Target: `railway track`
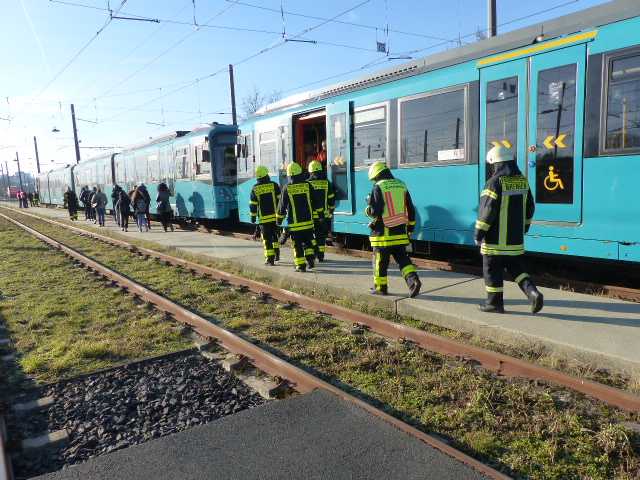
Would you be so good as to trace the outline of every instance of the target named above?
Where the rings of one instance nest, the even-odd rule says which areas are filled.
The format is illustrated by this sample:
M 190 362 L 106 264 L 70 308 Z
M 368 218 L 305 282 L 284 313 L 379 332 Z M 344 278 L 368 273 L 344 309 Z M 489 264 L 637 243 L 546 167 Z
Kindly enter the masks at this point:
M 222 348 L 240 357 L 260 370 L 274 377 L 282 379 L 288 386 L 301 393 L 307 393 L 317 389 L 325 390 L 383 420 L 441 452 L 467 465 L 491 479 L 507 480 L 509 477 L 469 456 L 435 437 L 427 434 L 319 378 L 225 329 L 213 324 L 203 317 L 186 309 L 169 299 L 92 259 L 72 248 L 7 215 L 0 214 L 1 217 L 78 262 L 97 275 L 126 291 L 131 295 L 151 304 L 156 308 L 177 321 L 188 326 L 202 338 L 217 342 Z M 262 295 L 273 293 L 275 298 L 287 301 L 296 300 L 301 306 L 305 306 L 305 297 L 283 290 L 280 295 L 276 288 L 270 292 L 259 288 L 261 284 L 212 269 L 207 268 L 173 257 L 94 234 L 86 232 L 82 233 L 109 243 L 124 246 L 142 255 L 151 256 L 236 285 L 257 287 Z
M 325 313 L 350 325 L 358 326 L 395 341 L 412 343 L 428 351 L 459 359 L 475 362 L 488 370 L 505 377 L 518 377 L 547 382 L 579 392 L 618 408 L 632 412 L 640 412 L 640 397 L 623 390 L 573 376 L 510 356 L 429 333 L 419 329 L 387 320 L 263 283 L 143 247 L 39 216 L 13 210 L 15 212 L 49 224 L 70 230 L 82 236 L 93 238 L 110 245 L 124 248 L 139 255 L 159 260 L 171 265 L 185 268 L 193 273 L 228 282 L 232 285 L 248 289 L 260 296 L 266 296 L 285 303 L 294 304 L 311 311 Z

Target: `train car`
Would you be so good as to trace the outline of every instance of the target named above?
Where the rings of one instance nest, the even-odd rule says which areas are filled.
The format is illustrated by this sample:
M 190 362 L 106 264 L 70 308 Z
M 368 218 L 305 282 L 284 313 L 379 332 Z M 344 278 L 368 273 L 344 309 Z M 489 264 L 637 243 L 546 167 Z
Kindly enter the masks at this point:
M 48 204 L 62 207 L 64 204 L 64 194 L 69 187 L 74 191 L 73 167 L 67 165 L 66 167 L 51 171 L 48 174 L 48 182 L 49 198 Z
M 288 98 L 268 106 L 240 126 L 238 168 L 238 201 L 240 221 L 249 222 L 249 194 L 256 165 L 267 165 L 274 181 L 282 181 L 284 165 L 294 159 L 304 167 L 320 150 L 325 141 L 328 175 L 336 187 L 337 204 L 333 230 L 339 233 L 368 235 L 365 201 L 372 187 L 367 178 L 368 165 L 379 160 L 386 161 L 395 176 L 407 183 L 417 209 L 416 241 L 472 246 L 479 194 L 487 177 L 486 152 L 494 145 L 502 144 L 515 151 L 521 171 L 527 176 L 538 208 L 526 244 L 528 251 L 632 262 L 640 262 L 640 205 L 633 196 L 640 179 L 640 3 L 635 0 L 619 0 L 438 54 L 362 78 Z
M 115 154 L 109 154 L 92 158 L 81 162 L 73 167 L 73 175 L 76 195 L 80 198 L 81 189 L 85 186 L 91 188 L 95 187 L 99 188 L 106 194 L 108 201 L 106 209 L 111 211 L 113 207 L 111 196 L 114 184 L 114 172 L 113 167 Z
M 114 158 L 114 171 L 116 183 L 128 190 L 141 183 L 145 184 L 152 198 L 151 210 L 153 214 L 158 185 L 162 182 L 166 183 L 172 193 L 171 202 L 176 216 L 185 218 L 223 220 L 235 217 L 237 209 L 235 194 L 236 186 L 236 158 L 235 153 L 238 129 L 234 126 L 215 124 L 189 132 L 177 132 L 141 145 L 126 149 Z
M 48 179 L 48 173 L 41 173 L 37 175 L 36 182 L 36 187 L 39 194 L 41 204 L 50 204 L 50 197 Z

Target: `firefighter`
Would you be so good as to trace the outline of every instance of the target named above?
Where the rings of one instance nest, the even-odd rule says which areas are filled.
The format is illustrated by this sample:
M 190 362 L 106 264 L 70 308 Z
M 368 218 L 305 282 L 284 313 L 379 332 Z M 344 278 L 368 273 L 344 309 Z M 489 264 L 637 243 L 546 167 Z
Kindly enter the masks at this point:
M 313 186 L 304 179 L 304 172 L 298 163 L 292 162 L 287 167 L 287 174 L 290 182 L 283 188 L 278 207 L 277 218 L 279 226 L 286 216 L 294 250 L 294 256 L 295 270 L 299 272 L 305 272 L 307 268 L 312 269 L 314 265 L 315 257 L 314 220 Z
M 277 208 L 281 192 L 278 184 L 270 180 L 269 173 L 267 167 L 261 165 L 256 168 L 256 177 L 257 181 L 251 191 L 250 198 L 250 205 L 251 223 L 255 223 L 257 218 L 264 246 L 265 261 L 265 265 L 273 265 L 280 257 L 280 246 L 278 240 L 278 227 L 276 223 L 276 218 Z
M 318 260 L 323 263 L 326 247 L 325 248 L 326 240 L 331 228 L 331 221 L 335 207 L 335 195 L 332 183 L 326 178 L 326 174 L 321 163 L 315 160 L 308 164 L 308 170 L 310 174 L 308 181 L 313 187 L 313 197 L 316 208 L 314 213 L 317 217 L 314 221 L 314 229 L 316 245 L 317 249 L 316 254 Z
M 374 251 L 373 265 L 374 269 L 374 287 L 371 294 L 384 295 L 388 294 L 388 283 L 387 272 L 391 255 L 395 259 L 408 286 L 411 298 L 416 296 L 420 293 L 421 282 L 413 265 L 406 251 L 406 247 L 410 242 L 409 238 L 415 227 L 415 210 L 409 193 L 404 183 L 394 178 L 390 170 L 384 162 L 376 162 L 369 167 L 368 177 L 374 184 L 372 191 L 368 198 L 368 205 L 365 212 L 372 220 L 369 226 L 371 230 L 370 241 Z
M 500 145 L 491 149 L 487 154 L 487 163 L 492 173 L 481 193 L 478 216 L 475 227 L 475 243 L 479 246 L 483 259 L 483 272 L 488 300 L 479 307 L 482 312 L 504 313 L 503 294 L 503 276 L 505 268 L 511 275 L 530 301 L 532 314 L 539 312 L 543 306 L 543 295 L 539 292 L 526 271 L 523 260 L 524 248 L 524 235 L 529 230 L 535 207 L 527 179 L 521 174 L 511 150 Z

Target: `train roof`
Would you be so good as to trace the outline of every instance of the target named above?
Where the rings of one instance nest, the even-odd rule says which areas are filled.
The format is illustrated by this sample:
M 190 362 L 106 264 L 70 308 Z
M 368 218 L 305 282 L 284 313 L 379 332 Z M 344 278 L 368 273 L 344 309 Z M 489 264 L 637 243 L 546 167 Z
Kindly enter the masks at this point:
M 185 131 L 181 130 L 167 133 L 157 137 L 151 138 L 143 142 L 133 144 L 122 149 L 122 152 L 126 152 L 150 146 L 156 144 L 176 139 L 184 136 L 190 133 L 190 131 Z
M 291 107 L 315 102 L 327 98 L 427 72 L 515 49 L 532 44 L 539 35 L 543 34 L 545 40 L 628 19 L 640 15 L 640 0 L 615 0 L 608 3 L 502 34 L 464 46 L 438 53 L 391 68 L 379 71 L 374 74 L 335 84 L 319 89 L 293 95 L 268 105 L 257 111 L 255 117 L 261 116 Z

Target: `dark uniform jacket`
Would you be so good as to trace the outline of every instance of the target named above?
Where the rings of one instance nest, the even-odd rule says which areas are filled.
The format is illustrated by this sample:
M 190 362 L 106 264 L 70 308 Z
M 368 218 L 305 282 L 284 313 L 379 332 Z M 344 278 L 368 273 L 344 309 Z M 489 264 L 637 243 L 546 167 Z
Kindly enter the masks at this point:
M 313 187 L 308 181 L 304 180 L 304 175 L 300 174 L 291 178 L 291 182 L 283 187 L 278 207 L 277 216 L 278 225 L 287 216 L 288 229 L 293 232 L 303 230 L 313 229 L 314 225 L 314 218 L 318 218 L 314 213 L 317 207 L 314 202 Z
M 276 214 L 281 193 L 279 185 L 275 182 L 271 181 L 269 177 L 266 176 L 258 179 L 251 191 L 250 198 L 250 206 L 251 222 L 255 223 L 256 217 L 258 217 L 258 223 L 261 224 L 276 222 Z
M 333 214 L 335 207 L 335 194 L 332 183 L 326 179 L 326 174 L 323 172 L 315 172 L 310 175 L 308 180 L 313 187 L 313 199 L 316 210 L 315 212 L 318 218 L 330 218 Z
M 524 253 L 524 234 L 529 230 L 535 207 L 527 179 L 521 173 L 515 161 L 499 163 L 493 176 L 487 181 L 480 198 L 478 218 L 476 222 L 475 235 L 476 242 L 481 244 L 481 254 L 486 255 L 520 255 Z
M 390 171 L 386 171 L 379 175 L 378 179 L 374 185 L 370 195 L 366 214 L 374 220 L 369 225 L 371 229 L 370 242 L 373 247 L 388 247 L 409 244 L 409 235 L 415 227 L 415 209 L 408 191 L 402 182 L 394 178 Z M 406 223 L 391 227 L 385 226 L 382 218 L 385 208 L 385 196 L 379 184 L 382 180 L 392 180 L 403 186 L 405 190 L 404 197 L 407 219 Z
M 72 191 L 66 191 L 63 196 L 64 200 L 64 203 L 67 208 L 71 210 L 77 210 L 78 206 L 78 200 L 75 192 L 71 190 Z

